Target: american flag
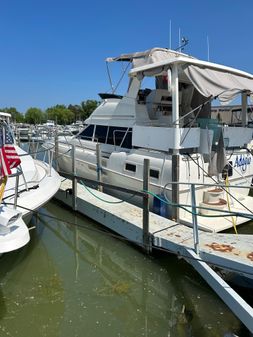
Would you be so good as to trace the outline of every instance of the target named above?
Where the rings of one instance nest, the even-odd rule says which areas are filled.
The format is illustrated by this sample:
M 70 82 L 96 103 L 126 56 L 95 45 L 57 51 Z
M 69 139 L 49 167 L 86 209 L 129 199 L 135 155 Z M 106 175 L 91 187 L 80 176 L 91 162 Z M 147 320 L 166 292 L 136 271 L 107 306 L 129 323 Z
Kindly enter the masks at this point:
M 1 177 L 3 177 L 7 176 L 11 174 L 11 169 L 17 167 L 21 162 L 21 161 L 15 149 L 14 145 L 14 141 L 10 130 L 8 126 L 8 125 L 3 124 L 0 128 L 0 157 Z

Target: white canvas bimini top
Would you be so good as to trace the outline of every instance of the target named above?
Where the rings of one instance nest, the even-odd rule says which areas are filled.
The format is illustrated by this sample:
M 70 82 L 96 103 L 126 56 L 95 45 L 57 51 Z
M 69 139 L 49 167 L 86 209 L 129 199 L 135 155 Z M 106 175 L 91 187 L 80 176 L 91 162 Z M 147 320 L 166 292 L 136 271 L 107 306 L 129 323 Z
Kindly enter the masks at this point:
M 132 63 L 132 69 L 129 74 L 129 76 L 156 76 L 168 70 L 174 64 L 178 64 L 179 74 L 179 79 L 183 82 L 188 81 L 193 84 L 196 89 L 205 97 L 218 97 L 221 103 L 227 103 L 234 99 L 238 94 L 244 91 L 249 93 L 253 93 L 253 75 L 237 69 L 209 62 L 199 60 L 188 55 L 167 49 L 159 48 L 154 48 L 146 51 L 129 54 L 123 54 L 114 58 L 108 58 L 106 62 L 121 61 L 127 61 Z
M 207 67 L 203 67 L 194 65 L 188 65 L 184 67 L 184 72 L 188 78 L 194 86 L 202 95 L 206 97 L 217 96 L 222 104 L 226 104 L 233 100 L 240 93 L 245 91 L 250 93 L 253 92 L 253 77 L 250 78 L 244 75 L 235 75 L 228 71 L 223 71 L 220 69 L 215 70 Z
M 162 61 L 167 61 L 180 55 L 188 57 L 193 59 L 194 58 L 190 56 L 176 51 L 163 48 L 152 48 L 152 49 L 141 52 L 137 52 L 128 54 L 121 54 L 120 56 L 114 57 L 110 57 L 106 59 L 106 62 L 124 61 L 133 63 L 132 64 L 133 68 L 150 65 L 158 63 Z

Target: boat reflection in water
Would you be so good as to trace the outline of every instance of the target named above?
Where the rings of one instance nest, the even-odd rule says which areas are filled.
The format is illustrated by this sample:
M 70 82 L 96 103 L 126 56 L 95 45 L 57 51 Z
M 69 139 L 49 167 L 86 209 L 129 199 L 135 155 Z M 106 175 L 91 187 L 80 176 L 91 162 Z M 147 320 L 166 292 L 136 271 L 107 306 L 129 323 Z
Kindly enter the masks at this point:
M 124 336 L 128 337 L 143 336 L 174 336 L 178 337 L 193 336 L 250 336 L 249 333 L 192 268 L 182 261 L 170 255 L 156 254 L 152 257 L 148 257 L 130 245 L 102 232 L 102 228 L 88 219 L 84 219 L 66 210 L 60 208 L 58 204 L 51 202 L 44 208 L 43 212 L 76 224 L 75 226 L 44 216 L 33 220 L 36 227 L 32 235 L 31 243 L 18 252 L 13 252 L 1 258 L 0 279 L 1 284 L 0 313 L 0 336 L 46 336 L 81 336 L 98 337 L 105 336 Z
M 64 287 L 61 278 L 57 271 L 54 261 L 49 255 L 45 246 L 41 241 L 39 233 L 33 231 L 31 234 L 31 239 L 28 245 L 18 250 L 3 255 L 0 260 L 1 267 L 0 272 L 0 336 L 46 336 L 48 330 L 51 336 L 60 336 L 60 331 L 58 323 L 64 316 Z

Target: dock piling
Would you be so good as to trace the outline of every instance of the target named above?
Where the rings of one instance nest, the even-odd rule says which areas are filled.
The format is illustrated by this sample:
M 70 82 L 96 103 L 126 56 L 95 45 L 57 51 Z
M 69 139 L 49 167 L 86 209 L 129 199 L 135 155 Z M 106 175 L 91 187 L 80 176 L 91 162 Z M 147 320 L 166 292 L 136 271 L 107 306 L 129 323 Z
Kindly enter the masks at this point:
M 149 190 L 149 176 L 150 160 L 145 158 L 144 160 L 143 173 L 143 192 L 144 190 L 143 199 L 143 245 L 144 249 L 147 253 L 151 253 L 152 247 L 149 230 L 149 195 L 144 192 Z
M 96 152 L 97 168 L 97 179 L 100 184 L 102 181 L 102 177 L 101 173 L 102 169 L 101 158 L 101 148 L 99 143 L 97 143 L 96 146 Z M 99 183 L 98 188 L 98 190 L 102 192 L 103 192 L 103 188 Z
M 59 150 L 58 135 L 58 131 L 56 127 L 55 138 L 55 159 L 54 157 L 55 161 L 55 165 L 57 166 L 55 166 L 57 171 L 59 170 L 58 162 Z
M 76 201 L 77 193 L 77 186 L 76 169 L 76 147 L 74 143 L 72 146 L 72 170 L 73 174 L 72 183 L 72 208 L 73 210 L 77 210 L 77 205 Z
M 172 207 L 172 217 L 171 215 L 172 220 L 177 221 L 179 221 L 179 206 L 174 206 L 179 204 L 179 184 L 176 183 L 179 181 L 179 155 L 177 154 L 173 154 L 172 157 L 172 183 L 173 181 L 172 188 L 172 202 L 175 205 Z

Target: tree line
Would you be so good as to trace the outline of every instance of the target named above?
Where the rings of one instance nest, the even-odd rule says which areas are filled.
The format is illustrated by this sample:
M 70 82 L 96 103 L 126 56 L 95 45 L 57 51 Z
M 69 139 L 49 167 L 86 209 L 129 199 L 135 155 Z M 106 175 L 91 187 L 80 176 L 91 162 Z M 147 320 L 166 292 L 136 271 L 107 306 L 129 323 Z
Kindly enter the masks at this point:
M 99 104 L 99 102 L 95 100 L 87 100 L 82 102 L 78 105 L 60 105 L 60 104 L 50 107 L 43 111 L 42 109 L 35 107 L 30 107 L 24 114 L 20 112 L 14 107 L 7 107 L 0 109 L 0 111 L 10 113 L 14 122 L 19 123 L 40 124 L 44 123 L 48 120 L 53 120 L 59 124 L 63 125 L 70 124 L 78 120 L 84 120 L 89 117 L 89 116 Z

